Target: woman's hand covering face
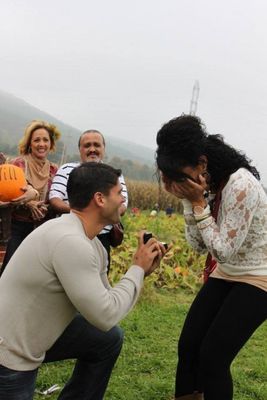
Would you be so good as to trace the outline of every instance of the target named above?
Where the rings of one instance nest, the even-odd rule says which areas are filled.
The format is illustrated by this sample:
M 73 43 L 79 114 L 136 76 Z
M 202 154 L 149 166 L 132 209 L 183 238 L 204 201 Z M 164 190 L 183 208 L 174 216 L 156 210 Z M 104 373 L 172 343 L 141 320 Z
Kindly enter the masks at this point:
M 199 175 L 199 183 L 190 179 L 191 178 L 187 178 L 182 182 L 178 182 L 172 181 L 166 177 L 162 176 L 162 180 L 164 184 L 165 189 L 170 193 L 180 199 L 186 199 L 192 203 L 199 203 L 203 201 L 204 197 L 204 193 L 208 186 L 205 178 L 201 175 Z

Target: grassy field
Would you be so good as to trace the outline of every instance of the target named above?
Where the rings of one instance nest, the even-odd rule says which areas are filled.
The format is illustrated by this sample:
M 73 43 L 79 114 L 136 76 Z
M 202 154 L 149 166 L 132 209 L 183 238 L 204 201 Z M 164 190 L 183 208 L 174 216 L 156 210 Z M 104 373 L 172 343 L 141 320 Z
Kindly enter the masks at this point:
M 150 289 L 145 291 L 137 306 L 121 324 L 125 332 L 125 340 L 122 352 L 113 373 L 105 399 L 110 400 L 150 400 L 154 399 L 163 400 L 168 400 L 172 398 L 177 357 L 176 353 L 177 341 L 188 307 L 192 300 L 193 296 L 184 290 L 175 290 L 157 289 L 151 293 Z M 265 322 L 256 332 L 235 360 L 232 369 L 235 385 L 235 400 L 267 400 L 267 372 L 266 349 L 267 326 Z M 48 365 L 44 365 L 40 368 L 37 385 L 38 389 L 46 389 L 54 384 L 64 385 L 73 367 L 73 361 L 67 361 Z M 53 400 L 57 398 L 58 393 L 50 395 L 49 399 Z M 36 395 L 34 399 L 43 399 L 49 396 Z
M 124 244 L 114 251 L 111 278 L 114 283 L 128 267 L 137 242 L 136 230 L 143 229 L 151 231 L 158 236 L 160 240 L 174 243 L 173 248 L 160 270 L 147 279 L 141 299 L 135 308 L 121 323 L 125 333 L 125 339 L 123 349 L 112 376 L 105 398 L 107 400 L 171 400 L 173 396 L 175 374 L 177 359 L 177 342 L 183 322 L 190 304 L 202 282 L 203 257 L 196 255 L 185 242 L 183 231 L 183 223 L 180 215 L 168 219 L 163 213 L 155 218 L 150 218 L 147 213 L 142 213 L 139 217 L 125 216 L 124 223 L 126 231 Z M 266 348 L 267 326 L 265 322 L 255 333 L 234 361 L 232 368 L 235 387 L 235 400 L 267 400 L 267 371 Z M 72 360 L 43 366 L 39 370 L 37 385 L 38 390 L 43 390 L 55 384 L 63 386 L 71 372 L 73 365 Z M 46 399 L 57 400 L 58 392 L 48 396 L 36 394 L 34 400 Z

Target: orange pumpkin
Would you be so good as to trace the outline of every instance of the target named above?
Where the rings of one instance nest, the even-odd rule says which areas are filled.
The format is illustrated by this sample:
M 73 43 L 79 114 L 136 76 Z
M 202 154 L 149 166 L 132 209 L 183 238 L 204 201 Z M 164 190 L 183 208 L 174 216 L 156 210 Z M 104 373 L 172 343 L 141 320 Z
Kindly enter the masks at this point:
M 27 185 L 25 176 L 24 171 L 20 168 L 14 165 L 10 164 L 2 164 L 0 167 L 0 201 L 8 202 L 20 196 L 24 193 L 21 189 Z

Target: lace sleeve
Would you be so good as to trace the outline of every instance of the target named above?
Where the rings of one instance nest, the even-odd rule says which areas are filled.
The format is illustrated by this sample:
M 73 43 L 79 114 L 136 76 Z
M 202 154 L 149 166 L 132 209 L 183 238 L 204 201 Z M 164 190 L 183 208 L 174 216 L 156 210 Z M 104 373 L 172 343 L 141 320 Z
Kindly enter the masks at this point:
M 191 204 L 188 200 L 184 199 L 182 201 L 184 211 L 185 227 L 185 236 L 187 241 L 194 249 L 196 251 L 201 254 L 207 252 L 207 249 L 196 223 L 193 213 Z
M 241 169 L 231 176 L 222 193 L 222 198 L 217 225 L 214 220 L 203 229 L 199 230 L 206 247 L 215 259 L 221 263 L 227 262 L 231 257 L 237 253 L 247 236 L 254 213 L 258 206 L 260 197 L 257 182 L 253 176 L 247 170 Z

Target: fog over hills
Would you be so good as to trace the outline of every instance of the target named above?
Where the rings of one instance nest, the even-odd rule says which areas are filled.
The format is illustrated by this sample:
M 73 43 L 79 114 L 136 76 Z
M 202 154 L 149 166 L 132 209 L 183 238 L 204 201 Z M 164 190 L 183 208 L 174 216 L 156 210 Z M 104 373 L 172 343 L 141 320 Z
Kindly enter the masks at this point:
M 60 130 L 62 134 L 61 139 L 66 144 L 67 153 L 70 155 L 78 153 L 77 144 L 81 131 L 59 120 L 55 117 L 29 104 L 22 99 L 18 98 L 13 95 L 0 90 L 0 139 L 2 143 L 7 143 L 11 145 L 17 144 L 22 135 L 26 125 L 33 119 L 41 119 L 55 124 Z M 116 156 L 122 159 L 127 159 L 151 166 L 154 162 L 154 151 L 147 147 L 125 140 L 112 137 L 103 132 L 106 140 L 106 152 L 109 159 Z M 97 127 L 90 125 L 90 121 L 88 121 L 88 129 L 97 129 Z

